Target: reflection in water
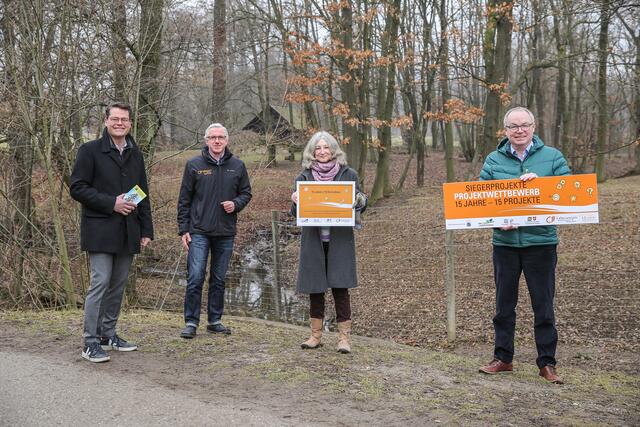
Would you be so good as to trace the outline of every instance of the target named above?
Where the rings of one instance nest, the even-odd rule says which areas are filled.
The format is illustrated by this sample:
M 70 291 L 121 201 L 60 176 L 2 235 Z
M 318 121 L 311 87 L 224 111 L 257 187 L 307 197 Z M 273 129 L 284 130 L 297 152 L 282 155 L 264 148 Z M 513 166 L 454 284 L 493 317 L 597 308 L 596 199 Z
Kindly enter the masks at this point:
M 257 233 L 256 240 L 252 245 L 245 247 L 241 255 L 235 259 L 230 267 L 227 279 L 225 298 L 226 311 L 230 314 L 238 314 L 291 323 L 301 323 L 308 321 L 307 299 L 295 293 L 294 285 L 290 287 L 282 281 L 276 284 L 274 280 L 274 271 L 272 265 L 272 247 L 270 233 L 265 231 Z

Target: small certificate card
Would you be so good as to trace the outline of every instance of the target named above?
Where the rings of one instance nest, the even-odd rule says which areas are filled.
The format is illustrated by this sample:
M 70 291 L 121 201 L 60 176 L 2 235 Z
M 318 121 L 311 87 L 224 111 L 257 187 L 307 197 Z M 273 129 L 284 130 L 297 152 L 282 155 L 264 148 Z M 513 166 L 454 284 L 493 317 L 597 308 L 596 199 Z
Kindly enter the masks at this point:
M 142 189 L 137 185 L 136 185 L 124 195 L 124 199 L 125 201 L 135 203 L 136 205 L 146 197 L 146 195 Z
M 355 195 L 355 182 L 331 181 L 324 182 L 318 181 L 298 181 L 296 188 L 298 193 L 297 216 L 296 226 L 346 226 L 353 227 L 355 224 L 355 211 L 353 207 Z

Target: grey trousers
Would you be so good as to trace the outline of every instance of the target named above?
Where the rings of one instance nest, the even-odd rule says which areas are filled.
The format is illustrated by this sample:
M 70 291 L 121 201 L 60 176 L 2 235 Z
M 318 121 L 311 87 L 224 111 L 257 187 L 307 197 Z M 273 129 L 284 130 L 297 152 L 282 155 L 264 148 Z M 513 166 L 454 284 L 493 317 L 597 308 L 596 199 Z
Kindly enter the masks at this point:
M 133 255 L 124 253 L 116 254 L 91 252 L 89 256 L 91 270 L 90 275 L 91 283 L 84 303 L 84 339 L 86 344 L 100 341 L 101 337 L 110 337 L 114 335 L 117 321 L 120 313 L 124 291 L 133 257 Z

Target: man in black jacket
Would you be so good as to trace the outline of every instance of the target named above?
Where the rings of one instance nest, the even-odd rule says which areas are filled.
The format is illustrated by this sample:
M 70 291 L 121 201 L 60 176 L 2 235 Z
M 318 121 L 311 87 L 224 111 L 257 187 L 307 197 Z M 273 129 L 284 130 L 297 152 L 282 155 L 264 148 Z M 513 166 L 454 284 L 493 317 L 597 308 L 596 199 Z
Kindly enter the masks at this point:
M 149 197 L 145 198 L 136 205 L 124 195 L 137 184 L 148 195 L 147 180 L 143 157 L 129 133 L 131 126 L 131 108 L 128 104 L 116 103 L 107 107 L 104 122 L 105 128 L 101 138 L 84 144 L 79 148 L 73 171 L 70 178 L 70 192 L 72 197 L 82 204 L 81 231 L 81 249 L 89 253 L 91 273 L 91 282 L 84 304 L 84 344 L 82 357 L 92 362 L 104 362 L 110 359 L 104 350 L 131 351 L 136 350 L 137 346 L 121 338 L 116 332 L 116 325 L 120 312 L 124 290 L 133 257 L 154 238 Z
M 221 320 L 224 304 L 225 276 L 232 253 L 236 227 L 237 215 L 249 202 L 252 196 L 248 174 L 244 163 L 227 149 L 228 139 L 227 129 L 219 123 L 214 123 L 208 127 L 205 133 L 206 144 L 200 155 L 189 160 L 185 166 L 178 204 L 178 224 L 183 246 L 188 252 L 187 266 L 188 274 L 184 305 L 185 328 L 180 332 L 183 338 L 193 338 L 199 325 L 202 291 L 209 252 L 211 252 L 208 300 L 208 321 L 207 332 L 230 334 L 230 330 L 222 325 Z

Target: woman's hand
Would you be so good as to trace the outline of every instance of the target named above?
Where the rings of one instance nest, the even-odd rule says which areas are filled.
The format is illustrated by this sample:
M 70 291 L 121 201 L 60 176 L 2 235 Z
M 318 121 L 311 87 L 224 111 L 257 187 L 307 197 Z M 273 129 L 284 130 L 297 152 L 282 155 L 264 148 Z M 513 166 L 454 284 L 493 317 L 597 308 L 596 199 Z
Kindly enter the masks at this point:
M 291 199 L 294 204 L 298 204 L 298 192 L 296 191 L 292 193 L 291 198 Z
M 361 209 L 365 207 L 367 203 L 367 198 L 365 194 L 361 192 L 357 192 L 355 196 L 354 205 L 353 203 L 353 208 L 357 209 Z

